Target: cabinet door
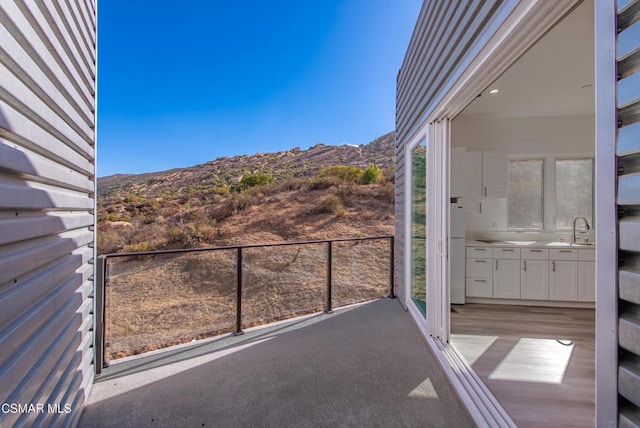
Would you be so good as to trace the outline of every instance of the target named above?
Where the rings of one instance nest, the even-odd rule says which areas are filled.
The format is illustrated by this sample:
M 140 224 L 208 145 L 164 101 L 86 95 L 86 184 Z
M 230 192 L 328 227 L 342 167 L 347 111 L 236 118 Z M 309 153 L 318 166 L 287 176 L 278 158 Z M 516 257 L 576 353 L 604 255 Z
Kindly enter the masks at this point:
M 584 302 L 595 302 L 595 262 L 580 261 L 579 263 L 578 280 L 578 300 Z
M 520 298 L 520 260 L 513 260 L 497 259 L 493 261 L 494 268 L 493 275 L 493 298 Z
M 451 170 L 450 175 L 451 179 L 450 183 L 450 197 L 465 197 L 465 151 L 461 148 L 452 148 L 451 153 Z
M 476 297 L 489 298 L 493 297 L 492 292 L 492 279 L 488 278 L 466 278 L 466 297 Z
M 521 299 L 542 300 L 549 300 L 549 262 L 546 260 L 523 260 L 521 263 L 522 267 L 521 276 Z
M 549 300 L 570 301 L 578 301 L 578 261 L 560 261 L 556 260 L 548 262 L 550 266 L 549 281 Z
M 487 278 L 492 278 L 492 269 L 491 265 L 492 261 L 491 259 L 466 259 L 466 277 Z
M 465 169 L 464 174 L 464 182 L 465 192 L 464 201 L 465 213 L 476 214 L 481 212 L 482 175 L 482 152 L 464 152 L 464 165 Z
M 506 152 L 498 152 L 491 151 L 489 152 L 482 152 L 482 186 L 483 184 L 482 195 L 485 197 L 491 197 L 500 198 L 507 197 L 508 193 L 508 168 Z

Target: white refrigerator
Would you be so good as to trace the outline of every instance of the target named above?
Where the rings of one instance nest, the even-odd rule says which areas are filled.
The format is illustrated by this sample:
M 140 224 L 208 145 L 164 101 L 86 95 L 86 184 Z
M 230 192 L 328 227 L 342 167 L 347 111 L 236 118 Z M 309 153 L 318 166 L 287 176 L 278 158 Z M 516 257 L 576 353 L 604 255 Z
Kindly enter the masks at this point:
M 450 251 L 450 273 L 449 277 L 450 281 L 450 302 L 453 304 L 464 304 L 466 291 L 465 286 L 465 268 L 466 264 L 465 260 L 466 256 L 465 243 L 465 215 L 462 198 L 451 198 L 450 211 L 450 243 L 449 247 Z

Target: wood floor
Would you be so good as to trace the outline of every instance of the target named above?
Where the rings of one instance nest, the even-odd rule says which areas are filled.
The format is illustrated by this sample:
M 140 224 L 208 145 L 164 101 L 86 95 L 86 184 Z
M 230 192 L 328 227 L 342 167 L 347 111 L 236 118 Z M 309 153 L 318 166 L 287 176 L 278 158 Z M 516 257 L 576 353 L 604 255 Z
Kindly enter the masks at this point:
M 451 316 L 452 342 L 469 363 L 519 427 L 594 427 L 595 403 L 595 309 L 581 309 L 475 304 L 453 305 Z

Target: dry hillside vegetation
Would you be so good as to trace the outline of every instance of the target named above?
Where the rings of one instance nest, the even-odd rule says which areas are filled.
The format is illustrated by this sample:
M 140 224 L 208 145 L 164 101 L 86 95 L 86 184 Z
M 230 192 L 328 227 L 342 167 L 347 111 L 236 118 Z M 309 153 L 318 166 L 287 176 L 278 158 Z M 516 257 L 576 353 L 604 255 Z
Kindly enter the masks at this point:
M 218 250 L 204 252 L 134 257 L 109 266 L 110 285 L 107 290 L 107 359 L 113 359 L 234 331 L 236 316 L 236 250 Z M 320 311 L 326 308 L 327 244 L 313 245 L 244 249 L 243 260 L 242 328 L 244 328 Z M 332 305 L 336 307 L 386 296 L 389 290 L 389 262 L 388 240 L 333 243 L 333 258 Z
M 310 149 L 221 159 L 194 167 L 134 176 L 114 176 L 98 179 L 98 253 L 109 253 L 286 241 L 360 236 L 392 233 L 394 207 L 393 160 L 394 134 L 388 134 L 367 145 L 359 146 L 316 146 Z M 343 161 L 354 162 L 347 166 Z
M 393 135 L 389 134 L 367 145 L 332 147 L 319 145 L 305 151 L 297 149 L 286 152 L 222 159 L 195 167 L 139 176 L 114 176 L 99 180 L 98 217 L 98 252 L 105 253 L 222 246 L 384 235 L 392 235 L 394 223 Z M 108 265 L 107 310 L 107 352 L 109 358 L 116 358 L 231 331 L 235 325 L 236 277 L 236 250 L 218 250 L 204 252 L 111 258 Z M 327 244 L 243 250 L 243 328 L 321 310 L 326 306 Z M 389 283 L 389 240 L 334 243 L 333 256 L 333 305 L 338 306 L 387 295 Z M 346 165 L 341 162 L 350 158 L 356 165 Z

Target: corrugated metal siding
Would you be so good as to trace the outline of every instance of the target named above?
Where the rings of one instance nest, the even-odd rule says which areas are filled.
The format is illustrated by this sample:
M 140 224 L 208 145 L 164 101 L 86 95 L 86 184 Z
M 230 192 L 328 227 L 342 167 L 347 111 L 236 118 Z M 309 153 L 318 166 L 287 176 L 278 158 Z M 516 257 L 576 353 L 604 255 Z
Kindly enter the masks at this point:
M 0 426 L 72 426 L 77 424 L 85 397 L 93 381 L 93 295 L 95 152 L 96 5 L 93 0 L 72 0 L 50 1 L 37 0 L 26 2 L 4 1 L 0 3 L 0 169 L 0 383 L 0 403 L 43 405 L 31 412 L 0 412 Z M 55 412 L 48 405 L 59 406 L 59 412 Z
M 405 235 L 405 147 L 435 104 L 438 94 L 453 83 L 452 78 L 453 71 L 470 52 L 479 35 L 485 30 L 504 2 L 500 0 L 474 1 L 473 0 L 444 2 L 426 0 L 423 5 L 406 54 L 397 78 L 396 109 L 396 232 L 396 266 L 398 295 L 404 300 L 406 291 L 404 266 Z
M 398 76 L 396 123 L 399 144 L 405 143 L 420 124 L 420 119 L 424 117 L 440 92 L 450 82 L 453 71 L 471 50 L 478 37 L 486 28 L 502 4 L 501 0 L 474 1 L 473 0 L 448 2 L 434 1 L 426 1 L 423 6 L 418 23 L 415 29 L 404 61 Z
M 619 355 L 618 382 L 620 426 L 640 426 L 640 0 L 630 1 L 618 1 L 617 73 L 618 131 L 617 153 L 618 159 L 618 186 L 617 201 L 619 213 L 619 300 L 619 318 L 618 331 Z

